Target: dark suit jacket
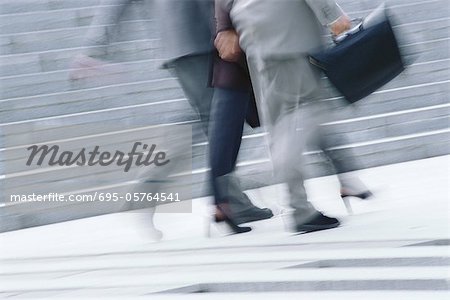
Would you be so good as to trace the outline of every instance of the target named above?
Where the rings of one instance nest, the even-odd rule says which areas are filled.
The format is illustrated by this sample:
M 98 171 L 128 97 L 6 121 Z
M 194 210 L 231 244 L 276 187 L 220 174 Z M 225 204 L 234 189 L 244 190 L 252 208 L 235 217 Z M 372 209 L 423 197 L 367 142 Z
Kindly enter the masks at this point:
M 256 103 L 252 87 L 245 55 L 244 52 L 239 62 L 230 62 L 222 60 L 219 56 L 216 51 L 213 56 L 213 60 L 211 76 L 211 86 L 219 88 L 232 89 L 251 92 L 252 98 L 250 102 L 246 120 L 249 125 L 253 127 L 259 127 L 260 123 Z M 215 8 L 216 24 L 216 29 L 217 33 L 223 31 L 228 30 L 233 28 L 227 9 L 217 4 Z

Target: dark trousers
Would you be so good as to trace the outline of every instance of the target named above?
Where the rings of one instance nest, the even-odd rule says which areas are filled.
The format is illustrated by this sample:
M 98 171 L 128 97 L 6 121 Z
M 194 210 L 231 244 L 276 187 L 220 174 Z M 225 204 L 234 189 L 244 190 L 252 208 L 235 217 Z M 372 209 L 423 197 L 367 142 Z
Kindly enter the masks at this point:
M 209 130 L 209 151 L 212 181 L 212 185 L 216 203 L 221 203 L 229 201 L 231 199 L 226 199 L 227 195 L 238 193 L 241 191 L 230 191 L 230 189 L 236 189 L 229 179 L 225 180 L 220 180 L 234 171 L 243 133 L 243 128 L 251 96 L 249 92 L 227 89 L 216 88 L 214 94 L 212 103 Z
M 250 100 L 250 93 L 228 89 L 212 88 L 208 87 L 211 54 L 188 56 L 178 59 L 172 63 L 174 75 L 176 75 L 189 101 L 198 114 L 203 128 L 208 137 L 210 155 L 209 159 L 212 175 L 210 181 L 216 204 L 227 202 L 234 213 L 240 213 L 254 207 L 250 200 L 243 192 L 238 179 L 234 174 L 238 152 L 240 147 L 244 124 Z

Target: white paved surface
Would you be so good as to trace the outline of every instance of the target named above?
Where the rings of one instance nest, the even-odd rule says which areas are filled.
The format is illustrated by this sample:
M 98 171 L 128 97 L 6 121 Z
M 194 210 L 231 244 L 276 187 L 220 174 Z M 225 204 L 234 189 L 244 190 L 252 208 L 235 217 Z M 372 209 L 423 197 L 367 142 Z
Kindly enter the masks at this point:
M 0 297 L 24 298 L 97 299 L 102 297 L 128 299 L 141 296 L 156 299 L 274 299 L 396 299 L 447 299 L 448 280 L 450 276 L 449 219 L 450 156 L 446 156 L 359 171 L 360 176 L 377 195 L 372 201 L 351 201 L 356 215 L 346 216 L 344 206 L 336 196 L 337 188 L 335 179 L 331 177 L 315 179 L 307 183 L 313 202 L 328 214 L 340 216 L 344 224 L 337 229 L 301 235 L 295 235 L 285 230 L 289 225 L 289 218 L 285 213 L 270 220 L 254 223 L 252 233 L 224 237 L 222 232 L 212 229 L 213 238 L 205 238 L 209 199 L 194 199 L 192 214 L 157 213 L 156 224 L 165 234 L 162 242 L 153 242 L 147 233 L 146 213 L 125 213 L 103 216 L 0 234 Z M 286 197 L 281 186 L 274 186 L 248 192 L 251 198 L 279 213 L 284 207 L 282 199 Z

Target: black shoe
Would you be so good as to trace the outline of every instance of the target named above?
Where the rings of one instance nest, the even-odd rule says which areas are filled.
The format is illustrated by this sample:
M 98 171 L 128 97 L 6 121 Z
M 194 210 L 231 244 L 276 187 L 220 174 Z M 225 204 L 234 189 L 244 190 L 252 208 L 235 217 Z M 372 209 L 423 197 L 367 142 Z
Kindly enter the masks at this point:
M 274 216 L 273 211 L 267 208 L 259 208 L 255 206 L 253 206 L 246 210 L 238 213 L 233 214 L 233 219 L 238 225 L 240 224 L 258 221 L 272 218 Z
M 342 190 L 341 191 L 341 196 L 342 198 L 349 197 L 354 197 L 362 199 L 360 200 L 365 200 L 371 198 L 373 195 L 373 193 L 369 190 L 359 193 L 354 193 L 344 189 Z
M 328 217 L 320 213 L 318 215 L 314 217 L 310 220 L 302 224 L 298 224 L 296 227 L 296 231 L 299 232 L 310 232 L 329 229 L 337 227 L 340 225 L 340 221 L 335 218 Z
M 350 215 L 354 214 L 353 213 L 353 212 L 350 201 L 348 198 L 351 197 L 355 197 L 360 199 L 361 200 L 366 200 L 372 197 L 373 193 L 369 190 L 367 190 L 363 192 L 358 193 L 352 192 L 351 191 L 344 188 L 342 189 L 341 190 L 341 197 L 348 213 Z
M 228 205 L 226 204 L 220 204 L 216 206 L 216 211 L 214 216 L 214 220 L 216 223 L 225 222 L 233 232 L 234 233 L 236 234 L 248 232 L 252 230 L 251 227 L 241 227 L 237 225 L 239 225 L 230 214 Z

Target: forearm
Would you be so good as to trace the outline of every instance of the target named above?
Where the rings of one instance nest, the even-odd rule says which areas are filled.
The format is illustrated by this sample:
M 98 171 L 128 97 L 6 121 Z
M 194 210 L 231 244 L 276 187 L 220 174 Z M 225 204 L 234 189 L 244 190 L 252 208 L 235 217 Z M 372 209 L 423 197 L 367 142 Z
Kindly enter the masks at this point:
M 312 9 L 320 23 L 325 26 L 330 25 L 338 20 L 341 16 L 345 15 L 345 14 L 338 4 L 333 0 L 305 0 L 311 9 Z
M 219 32 L 227 30 L 233 29 L 232 21 L 231 20 L 230 13 L 232 5 L 233 0 L 215 0 L 215 8 L 216 28 L 216 32 Z

